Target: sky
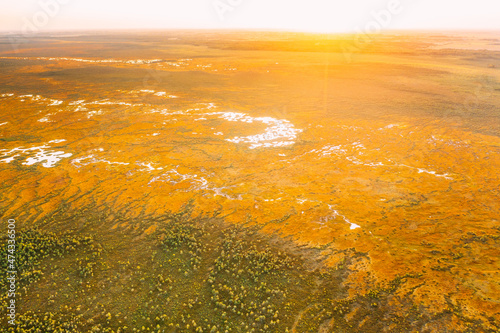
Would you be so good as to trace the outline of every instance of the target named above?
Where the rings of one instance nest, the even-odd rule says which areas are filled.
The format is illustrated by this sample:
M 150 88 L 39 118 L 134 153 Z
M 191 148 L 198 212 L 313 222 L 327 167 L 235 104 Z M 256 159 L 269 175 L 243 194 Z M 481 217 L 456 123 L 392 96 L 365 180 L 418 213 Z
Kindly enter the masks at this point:
M 383 30 L 496 30 L 500 32 L 500 0 L 324 0 L 77 0 L 0 0 L 0 31 L 23 32 L 32 32 L 56 30 L 107 29 L 174 29 L 178 28 L 213 29 L 249 29 L 318 32 L 377 32 Z

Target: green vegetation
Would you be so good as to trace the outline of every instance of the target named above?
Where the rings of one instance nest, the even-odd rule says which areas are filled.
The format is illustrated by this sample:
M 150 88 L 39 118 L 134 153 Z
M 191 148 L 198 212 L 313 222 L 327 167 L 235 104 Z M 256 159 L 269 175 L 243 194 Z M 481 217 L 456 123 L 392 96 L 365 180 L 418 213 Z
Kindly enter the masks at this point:
M 105 221 L 110 213 L 98 213 L 89 209 L 72 212 L 62 208 L 52 216 L 34 224 L 37 228 L 18 230 L 16 259 L 21 278 L 18 283 L 16 327 L 9 327 L 3 322 L 2 332 L 262 332 L 399 332 L 423 331 L 425 324 L 448 317 L 463 322 L 464 332 L 489 332 L 482 323 L 469 320 L 462 312 L 459 305 L 451 303 L 442 313 L 430 315 L 422 305 L 413 304 L 409 298 L 401 298 L 398 292 L 410 280 L 422 284 L 420 275 L 407 274 L 377 286 L 366 293 L 349 297 L 343 284 L 353 261 L 364 254 L 350 251 L 335 270 L 323 267 L 313 270 L 307 268 L 310 258 L 299 251 L 292 252 L 272 236 L 265 236 L 256 228 L 226 225 L 223 220 L 214 216 L 193 216 L 188 204 L 182 211 L 158 218 L 130 219 L 112 215 L 120 227 L 111 230 Z M 6 286 L 2 285 L 2 308 L 6 303 Z M 1 239 L 1 254 L 5 255 L 7 239 Z M 152 225 L 157 226 L 154 232 L 144 232 Z M 2 273 L 8 268 L 2 263 Z M 59 233 L 43 231 L 51 229 Z
M 40 265 L 44 258 L 52 257 L 60 257 L 74 251 L 78 248 L 92 244 L 92 237 L 58 236 L 56 234 L 48 232 L 41 232 L 36 229 L 20 231 L 16 236 L 16 248 L 15 253 L 19 282 L 28 284 L 37 281 L 43 273 L 40 269 Z M 7 253 L 6 238 L 0 250 L 0 254 L 1 258 L 7 258 Z M 2 272 L 7 271 L 8 261 L 3 259 L 0 263 Z M 4 293 L 6 285 L 2 285 L 2 291 Z

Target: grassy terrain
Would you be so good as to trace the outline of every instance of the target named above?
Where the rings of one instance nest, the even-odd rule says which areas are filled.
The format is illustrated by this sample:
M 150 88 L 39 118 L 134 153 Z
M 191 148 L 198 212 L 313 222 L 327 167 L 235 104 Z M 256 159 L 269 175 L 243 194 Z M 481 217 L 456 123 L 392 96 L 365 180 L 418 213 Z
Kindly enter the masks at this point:
M 6 34 L 0 37 L 0 115 L 0 239 L 2 279 L 7 267 L 7 219 L 17 220 L 17 330 L 36 332 L 92 331 L 241 332 L 498 332 L 500 325 L 500 112 L 500 54 L 498 33 L 435 33 L 381 34 L 360 45 L 352 36 L 254 32 L 169 31 L 83 34 L 78 36 L 56 33 L 25 37 L 14 50 Z M 9 330 L 4 317 L 0 320 L 0 332 Z M 7 285 L 1 284 L 3 310 Z
M 181 211 L 160 217 L 129 220 L 114 216 L 119 226 L 112 230 L 104 226 L 109 214 L 89 209 L 74 211 L 62 209 L 53 215 L 35 223 L 33 228 L 18 230 L 16 258 L 19 273 L 17 302 L 19 306 L 16 327 L 3 326 L 2 332 L 323 332 L 430 332 L 433 325 L 445 327 L 447 322 L 456 322 L 463 332 L 494 332 L 495 323 L 482 323 L 462 315 L 460 307 L 452 304 L 440 313 L 430 313 L 421 305 L 414 303 L 399 292 L 407 285 L 424 283 L 418 274 L 409 273 L 386 282 L 364 294 L 350 296 L 343 284 L 350 262 L 367 254 L 352 252 L 344 263 L 334 268 L 326 268 L 319 262 L 317 254 L 296 249 L 285 241 L 273 241 L 274 236 L 264 235 L 255 227 L 229 226 L 216 214 L 193 217 L 189 203 Z M 2 304 L 6 305 L 6 285 L 2 285 Z M 6 238 L 2 241 L 1 256 L 6 256 Z M 2 276 L 8 267 L 2 265 Z

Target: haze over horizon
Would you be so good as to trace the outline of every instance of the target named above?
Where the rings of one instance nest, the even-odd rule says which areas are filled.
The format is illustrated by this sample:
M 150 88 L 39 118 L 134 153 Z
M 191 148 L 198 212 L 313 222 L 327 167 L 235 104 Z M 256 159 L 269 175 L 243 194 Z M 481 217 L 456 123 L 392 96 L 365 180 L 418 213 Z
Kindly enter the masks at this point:
M 489 0 L 479 0 L 474 2 L 445 0 L 438 3 L 428 0 L 380 0 L 374 1 L 360 0 L 349 2 L 331 2 L 319 0 L 307 1 L 291 1 L 278 0 L 271 3 L 261 0 L 218 0 L 162 1 L 146 0 L 139 5 L 134 1 L 124 1 L 112 0 L 104 2 L 95 0 L 82 1 L 74 0 L 29 0 L 21 2 L 13 2 L 2 0 L 0 4 L 0 32 L 33 32 L 59 30 L 139 29 L 243 29 L 280 30 L 333 33 L 368 32 L 378 32 L 384 30 L 500 30 L 500 21 L 498 17 L 500 10 L 500 3 Z

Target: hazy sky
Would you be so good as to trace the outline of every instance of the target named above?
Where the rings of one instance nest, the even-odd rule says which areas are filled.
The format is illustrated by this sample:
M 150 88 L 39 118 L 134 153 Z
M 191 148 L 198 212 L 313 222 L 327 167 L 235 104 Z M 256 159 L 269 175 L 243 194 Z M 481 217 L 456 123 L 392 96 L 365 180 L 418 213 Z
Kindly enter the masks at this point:
M 20 31 L 39 31 L 57 29 L 159 28 L 242 28 L 275 29 L 327 32 L 349 32 L 386 29 L 392 30 L 403 29 L 439 29 L 443 30 L 460 29 L 500 30 L 500 0 L 293 0 L 143 0 L 139 1 L 127 0 L 0 0 L 0 30 Z

